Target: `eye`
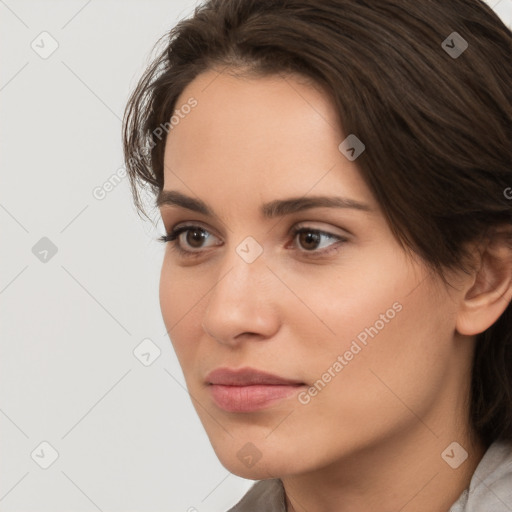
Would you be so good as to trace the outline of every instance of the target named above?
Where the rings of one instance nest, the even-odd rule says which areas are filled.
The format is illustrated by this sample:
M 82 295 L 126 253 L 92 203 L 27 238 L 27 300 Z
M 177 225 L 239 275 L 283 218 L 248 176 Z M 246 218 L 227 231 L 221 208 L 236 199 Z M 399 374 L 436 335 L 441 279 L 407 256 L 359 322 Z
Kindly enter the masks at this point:
M 332 251 L 337 251 L 343 243 L 348 242 L 348 238 L 325 231 L 305 226 L 295 226 L 290 233 L 292 240 L 298 239 L 300 245 L 306 249 L 297 249 L 297 251 L 308 257 L 319 257 L 324 256 Z M 170 242 L 174 250 L 184 257 L 193 257 L 200 256 L 203 252 L 204 242 L 209 240 L 213 236 L 205 229 L 196 225 L 185 225 L 174 229 L 169 233 L 158 238 L 158 241 L 165 243 Z M 327 240 L 334 240 L 334 242 L 326 245 L 321 243 L 322 239 Z M 192 250 L 183 247 L 191 247 Z M 221 244 L 210 244 L 213 246 Z M 296 243 L 292 244 L 297 247 Z
M 306 248 L 303 250 L 299 250 L 299 252 L 306 253 L 306 256 L 316 257 L 320 256 L 324 256 L 329 253 L 339 250 L 340 245 L 348 241 L 348 238 L 315 228 L 305 226 L 301 227 L 294 227 L 292 230 L 292 237 L 294 241 L 297 238 L 301 246 Z M 333 243 L 325 245 L 320 249 L 322 239 L 330 239 L 339 243 Z
M 183 256 L 194 256 L 199 254 L 203 242 L 211 238 L 211 236 L 207 230 L 199 226 L 193 225 L 186 225 L 174 229 L 169 233 L 160 237 L 158 241 L 166 243 L 167 242 L 171 242 L 175 250 Z M 182 245 L 183 243 L 193 249 L 197 249 L 196 251 L 192 250 L 183 249 Z

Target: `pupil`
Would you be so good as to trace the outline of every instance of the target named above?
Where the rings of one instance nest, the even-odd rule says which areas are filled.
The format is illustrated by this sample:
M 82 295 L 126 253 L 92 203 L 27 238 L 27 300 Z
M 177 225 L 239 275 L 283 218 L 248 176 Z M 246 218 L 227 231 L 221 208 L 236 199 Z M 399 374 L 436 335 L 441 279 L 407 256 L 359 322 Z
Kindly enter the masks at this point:
M 317 243 L 318 243 L 319 234 L 310 232 L 305 232 L 307 233 L 301 233 L 306 236 L 304 237 L 307 239 L 305 245 L 309 245 L 307 244 L 313 242 L 313 246 L 314 245 Z
M 201 244 L 205 237 L 203 232 L 199 230 L 191 230 L 187 233 L 192 236 L 192 239 L 199 244 L 195 245 L 193 244 L 195 243 L 190 243 L 190 240 L 186 240 L 188 244 L 195 248 L 200 248 Z

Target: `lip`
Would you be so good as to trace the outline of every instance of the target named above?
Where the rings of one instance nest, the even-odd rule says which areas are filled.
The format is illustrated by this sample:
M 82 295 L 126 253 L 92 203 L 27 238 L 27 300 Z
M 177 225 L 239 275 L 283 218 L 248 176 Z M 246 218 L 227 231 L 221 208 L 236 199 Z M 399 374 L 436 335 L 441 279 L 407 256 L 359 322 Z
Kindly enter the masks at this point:
M 214 401 L 218 407 L 229 412 L 251 412 L 263 409 L 280 400 L 290 397 L 306 384 L 297 380 L 289 379 L 251 368 L 232 369 L 228 368 L 218 368 L 208 374 L 205 380 Z
M 223 385 L 230 386 L 269 385 L 294 385 L 303 384 L 305 383 L 297 380 L 283 378 L 279 376 L 248 367 L 239 369 L 219 368 L 214 370 L 207 375 L 205 379 L 207 384 Z

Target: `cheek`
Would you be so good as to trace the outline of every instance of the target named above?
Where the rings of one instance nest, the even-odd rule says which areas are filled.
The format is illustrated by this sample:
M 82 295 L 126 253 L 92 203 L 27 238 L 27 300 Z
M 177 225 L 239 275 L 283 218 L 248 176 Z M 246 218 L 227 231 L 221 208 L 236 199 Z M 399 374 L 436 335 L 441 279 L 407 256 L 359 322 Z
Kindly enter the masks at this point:
M 402 297 L 413 288 L 413 282 L 394 253 L 387 254 L 381 249 L 381 258 L 358 258 L 357 264 L 350 260 L 328 271 L 324 267 L 305 272 L 286 275 L 286 280 L 294 292 L 294 307 L 281 311 L 285 323 L 289 326 L 293 326 L 295 340 L 299 340 L 313 368 L 319 369 L 318 365 L 313 365 L 313 361 L 322 361 L 320 367 L 324 366 L 336 356 L 349 350 L 356 339 L 361 347 L 369 346 L 371 340 L 383 337 L 390 327 L 403 314 Z M 395 260 L 394 269 L 386 262 Z
M 301 361 L 307 361 L 308 384 L 318 383 L 319 390 L 314 399 L 318 406 L 329 401 L 336 410 L 350 410 L 364 418 L 371 414 L 371 409 L 407 411 L 402 403 L 427 403 L 438 391 L 448 370 L 453 330 L 454 307 L 444 294 L 433 292 L 432 282 L 426 270 L 419 266 L 413 267 L 402 258 L 382 253 L 378 262 L 360 261 L 360 268 L 348 273 L 339 272 L 322 287 L 312 287 L 307 278 L 302 278 L 302 285 L 297 284 L 296 290 L 308 290 L 304 300 L 317 317 L 303 308 L 295 313 L 294 338 L 301 343 L 295 347 Z
M 315 379 L 329 380 L 328 369 L 332 367 L 336 375 L 321 393 L 325 395 L 318 404 L 322 408 L 329 402 L 336 411 L 332 411 L 333 416 L 339 415 L 350 419 L 349 423 L 357 425 L 378 425 L 384 429 L 414 418 L 411 409 L 421 417 L 433 404 L 442 389 L 449 371 L 453 317 L 449 301 L 429 291 L 426 281 L 415 289 L 405 279 L 400 291 L 386 292 L 386 286 L 376 287 L 371 295 L 355 297 L 353 301 L 341 301 L 338 308 L 331 308 L 330 313 L 335 330 L 341 334 L 335 344 L 330 344 L 328 353 L 322 359 L 322 364 L 315 363 Z M 339 356 L 343 356 L 341 365 L 333 366 Z M 339 313 L 337 323 L 334 316 Z

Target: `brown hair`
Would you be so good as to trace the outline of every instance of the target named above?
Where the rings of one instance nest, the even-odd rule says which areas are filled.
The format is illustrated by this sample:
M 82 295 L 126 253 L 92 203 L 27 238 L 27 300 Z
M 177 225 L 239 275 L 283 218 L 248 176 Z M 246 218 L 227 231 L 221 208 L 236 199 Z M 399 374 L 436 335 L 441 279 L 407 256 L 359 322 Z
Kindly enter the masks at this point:
M 301 75 L 324 87 L 334 102 L 346 135 L 354 133 L 367 147 L 357 161 L 362 176 L 377 199 L 395 237 L 405 248 L 412 250 L 444 278 L 443 268 L 464 268 L 469 258 L 468 243 L 487 235 L 492 226 L 512 224 L 512 201 L 505 192 L 512 184 L 512 54 L 512 33 L 482 0 L 210 0 L 195 9 L 193 16 L 180 22 L 162 39 L 165 45 L 142 76 L 126 107 L 123 130 L 125 160 L 137 210 L 144 213 L 138 189 L 148 187 L 154 195 L 164 188 L 163 162 L 165 141 L 161 127 L 168 127 L 180 93 L 200 72 L 221 67 L 249 70 L 260 75 L 289 73 Z M 487 445 L 498 438 L 512 440 L 512 309 L 510 305 L 490 329 L 478 335 L 473 366 L 469 423 Z M 469 45 L 460 56 L 447 51 L 455 46 L 456 31 Z

